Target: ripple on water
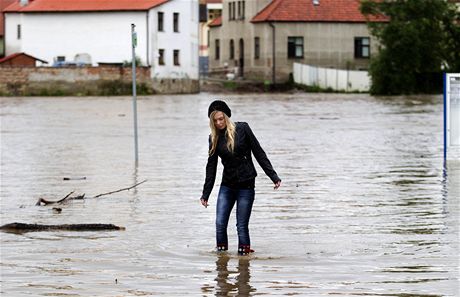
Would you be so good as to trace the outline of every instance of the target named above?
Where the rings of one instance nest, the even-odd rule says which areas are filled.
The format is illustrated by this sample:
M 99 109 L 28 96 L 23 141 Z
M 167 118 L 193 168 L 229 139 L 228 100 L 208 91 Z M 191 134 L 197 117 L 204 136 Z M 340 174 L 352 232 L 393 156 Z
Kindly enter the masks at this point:
M 200 207 L 199 202 L 207 155 L 209 130 L 206 114 L 209 102 L 220 96 L 204 93 L 198 95 L 155 96 L 138 98 L 140 164 L 133 165 L 131 98 L 1 98 L 1 188 L 0 215 L 2 223 L 21 222 L 49 224 L 90 223 L 111 223 L 126 227 L 124 232 L 53 232 L 17 234 L 1 234 L 2 295 L 63 296 L 181 296 L 192 295 L 383 296 L 413 297 L 458 296 L 459 212 L 459 187 L 460 166 L 456 163 L 442 164 L 442 100 L 441 96 L 405 98 L 374 98 L 364 94 L 248 94 L 226 95 L 236 121 L 248 121 L 283 181 L 281 189 L 274 191 L 271 183 L 260 168 L 256 186 L 256 199 L 250 225 L 252 245 L 257 253 L 239 258 L 236 253 L 237 239 L 234 213 L 229 222 L 229 251 L 224 257 L 213 252 L 216 195 L 221 176 L 221 165 L 208 209 Z M 63 205 L 60 213 L 53 212 L 51 207 L 34 206 L 40 196 L 56 201 L 73 190 L 89 197 L 130 186 L 145 179 L 149 180 L 137 188 L 96 199 L 88 199 Z M 85 177 L 85 179 L 64 181 L 63 177 Z

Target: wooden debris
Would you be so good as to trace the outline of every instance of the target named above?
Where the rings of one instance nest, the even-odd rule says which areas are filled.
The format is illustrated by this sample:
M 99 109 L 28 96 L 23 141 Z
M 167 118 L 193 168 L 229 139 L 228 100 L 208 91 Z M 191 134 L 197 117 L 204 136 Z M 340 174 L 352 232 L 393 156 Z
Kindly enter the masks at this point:
M 72 191 L 63 198 L 57 201 L 54 201 L 48 200 L 44 198 L 39 198 L 36 204 L 38 206 L 42 205 L 57 204 L 62 204 L 67 202 L 70 200 L 81 200 L 85 199 L 85 194 L 80 195 L 76 196 L 70 196 L 75 192 L 73 191 Z M 146 182 L 148 180 L 144 180 L 144 181 L 138 183 L 130 187 L 124 188 L 117 190 L 105 193 L 99 194 L 90 198 L 98 198 L 102 196 L 108 195 L 116 193 L 123 191 L 129 190 L 136 187 L 141 184 Z
M 72 180 L 86 180 L 86 177 L 64 177 L 63 180 L 67 181 Z
M 71 224 L 49 225 L 35 224 L 19 223 L 15 222 L 15 223 L 6 224 L 0 227 L 0 230 L 4 232 L 19 233 L 45 231 L 61 230 L 64 231 L 106 231 L 125 230 L 125 228 L 111 224 Z
M 62 204 L 67 202 L 70 200 L 80 200 L 84 199 L 85 194 L 80 195 L 72 197 L 70 195 L 74 193 L 74 191 L 72 191 L 63 198 L 57 201 L 51 201 L 44 198 L 39 198 L 39 199 L 36 204 L 38 206 L 42 205 L 55 204 Z
M 109 192 L 107 193 L 99 194 L 93 197 L 93 198 L 97 198 L 102 196 L 111 194 L 127 190 L 129 190 L 147 181 L 148 180 L 144 180 L 144 181 L 138 183 L 130 187 L 121 189 L 114 191 Z

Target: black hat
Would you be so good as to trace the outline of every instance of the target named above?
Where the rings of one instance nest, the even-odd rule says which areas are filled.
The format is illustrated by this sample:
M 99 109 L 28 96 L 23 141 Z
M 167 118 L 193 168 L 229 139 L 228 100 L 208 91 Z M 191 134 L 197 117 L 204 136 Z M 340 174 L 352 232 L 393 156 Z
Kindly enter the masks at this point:
M 211 113 L 215 111 L 220 111 L 224 113 L 229 117 L 231 117 L 231 111 L 227 104 L 223 101 L 219 100 L 214 100 L 210 105 L 208 111 L 208 117 L 210 117 Z

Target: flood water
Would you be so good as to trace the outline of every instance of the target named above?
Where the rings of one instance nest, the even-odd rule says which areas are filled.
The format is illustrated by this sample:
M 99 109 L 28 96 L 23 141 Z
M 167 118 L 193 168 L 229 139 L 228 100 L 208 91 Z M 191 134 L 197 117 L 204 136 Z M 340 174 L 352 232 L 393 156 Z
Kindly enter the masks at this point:
M 65 98 L 1 98 L 1 225 L 16 222 L 45 224 L 110 223 L 126 227 L 126 231 L 82 232 L 57 231 L 17 234 L 1 232 L 1 296 L 209 296 L 295 295 L 304 296 L 391 296 L 410 297 L 459 296 L 459 228 L 460 164 L 454 161 L 443 166 L 442 97 L 381 98 L 352 94 L 262 94 L 222 95 L 203 93 L 198 95 L 187 95 L 142 97 L 138 99 L 139 141 L 139 165 L 134 164 L 132 104 L 130 97 Z M 204 177 L 209 133 L 207 110 L 209 103 L 217 98 L 226 100 L 232 109 L 232 119 L 249 123 L 283 181 L 281 188 L 276 191 L 261 169 L 256 184 L 256 199 L 250 224 L 252 246 L 257 251 L 250 256 L 238 257 L 235 215 L 231 217 L 229 229 L 230 252 L 221 256 L 215 253 L 214 225 L 216 198 L 221 177 L 219 173 L 207 210 L 199 204 Z M 61 206 L 62 212 L 53 211 L 53 206 L 35 206 L 38 199 L 60 200 L 71 191 L 88 197 Z M 147 179 L 144 183 L 133 189 L 97 198 L 90 198 L 98 194 L 125 188 Z

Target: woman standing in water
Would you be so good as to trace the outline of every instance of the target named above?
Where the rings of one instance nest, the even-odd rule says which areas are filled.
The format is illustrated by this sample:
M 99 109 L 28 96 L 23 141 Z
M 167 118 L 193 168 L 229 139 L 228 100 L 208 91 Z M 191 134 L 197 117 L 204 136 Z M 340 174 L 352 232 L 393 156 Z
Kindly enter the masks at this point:
M 231 122 L 231 109 L 224 101 L 216 100 L 210 104 L 208 111 L 210 122 L 211 134 L 209 140 L 209 154 L 206 169 L 206 175 L 201 202 L 204 207 L 208 207 L 208 199 L 215 182 L 218 159 L 220 156 L 223 166 L 223 174 L 216 207 L 216 233 L 217 251 L 223 251 L 228 250 L 227 226 L 232 209 L 236 201 L 237 207 L 237 228 L 239 244 L 237 252 L 241 255 L 246 255 L 251 252 L 249 231 L 248 226 L 255 195 L 254 187 L 257 173 L 252 160 L 251 151 L 264 171 L 274 184 L 274 189 L 279 189 L 281 181 L 248 124 L 244 122 Z

